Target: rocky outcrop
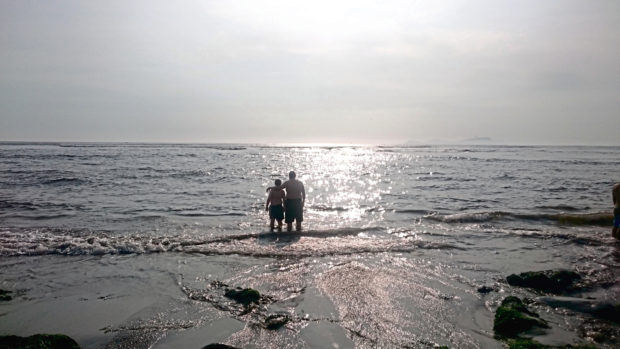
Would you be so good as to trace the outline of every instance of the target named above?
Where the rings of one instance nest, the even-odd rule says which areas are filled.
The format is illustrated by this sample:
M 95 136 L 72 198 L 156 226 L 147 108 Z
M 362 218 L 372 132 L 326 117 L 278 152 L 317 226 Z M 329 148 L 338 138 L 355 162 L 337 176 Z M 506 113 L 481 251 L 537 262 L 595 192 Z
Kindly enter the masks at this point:
M 514 274 L 509 275 L 506 279 L 510 285 L 529 288 L 548 293 L 559 294 L 564 294 L 573 291 L 575 283 L 581 279 L 580 275 L 572 271 L 566 270 L 545 270 L 547 271 L 526 272 L 518 275 Z
M 501 337 L 515 338 L 521 333 L 535 327 L 544 328 L 548 328 L 549 327 L 545 321 L 539 318 L 538 314 L 529 311 L 520 299 L 513 296 L 509 296 L 504 299 L 495 314 L 493 330 L 494 329 L 496 336 Z

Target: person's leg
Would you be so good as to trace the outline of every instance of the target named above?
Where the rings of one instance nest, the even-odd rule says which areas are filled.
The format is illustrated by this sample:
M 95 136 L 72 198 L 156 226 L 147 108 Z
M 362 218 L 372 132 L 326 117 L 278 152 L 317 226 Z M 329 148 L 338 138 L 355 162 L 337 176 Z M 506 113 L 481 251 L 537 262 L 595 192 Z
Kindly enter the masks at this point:
M 294 219 L 294 207 L 293 209 L 294 202 L 291 200 L 287 199 L 284 211 L 285 222 L 287 226 L 287 231 L 290 232 L 292 231 L 292 223 Z
M 278 231 L 280 231 L 281 233 L 282 229 L 282 219 L 279 219 L 278 222 Z
M 620 228 L 616 227 L 615 226 L 612 230 L 612 236 L 617 239 L 620 240 Z
M 301 231 L 302 230 L 303 212 L 303 206 L 299 200 L 298 205 L 296 212 L 296 229 L 297 231 Z
M 270 221 L 270 228 L 273 232 L 274 228 L 275 218 L 271 218 Z

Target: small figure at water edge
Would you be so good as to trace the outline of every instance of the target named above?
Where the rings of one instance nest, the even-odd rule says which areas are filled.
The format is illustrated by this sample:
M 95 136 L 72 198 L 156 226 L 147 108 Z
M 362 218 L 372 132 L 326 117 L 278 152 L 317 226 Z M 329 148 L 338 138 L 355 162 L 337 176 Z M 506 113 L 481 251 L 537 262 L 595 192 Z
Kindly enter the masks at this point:
M 612 193 L 612 197 L 614 205 L 614 209 L 613 214 L 614 216 L 612 232 L 612 236 L 620 241 L 620 183 L 616 183 L 613 188 Z
M 303 183 L 296 179 L 296 173 L 293 171 L 289 171 L 289 180 L 279 186 L 266 188 L 269 191 L 278 188 L 282 188 L 286 190 L 285 202 L 284 206 L 285 210 L 285 221 L 287 224 L 287 231 L 292 231 L 292 222 L 296 221 L 296 231 L 302 231 L 303 210 L 306 197 L 305 190 Z
M 280 179 L 275 179 L 275 185 L 269 193 L 265 206 L 265 210 L 269 212 L 270 224 L 270 228 L 272 232 L 275 228 L 275 222 L 277 219 L 278 225 L 278 231 L 282 231 L 282 221 L 284 218 L 284 210 L 283 206 L 285 197 L 285 191 L 280 187 L 282 183 Z

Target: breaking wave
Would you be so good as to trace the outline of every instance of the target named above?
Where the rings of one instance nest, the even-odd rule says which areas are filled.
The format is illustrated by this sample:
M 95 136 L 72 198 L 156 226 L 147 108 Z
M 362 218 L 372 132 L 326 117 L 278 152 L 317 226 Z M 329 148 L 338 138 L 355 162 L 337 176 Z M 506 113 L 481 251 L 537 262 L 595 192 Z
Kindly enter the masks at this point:
M 606 212 L 575 214 L 560 213 L 556 214 L 527 214 L 513 213 L 501 211 L 493 211 L 491 212 L 484 212 L 442 215 L 434 214 L 425 216 L 424 219 L 432 221 L 447 223 L 481 223 L 506 220 L 517 220 L 545 222 L 568 226 L 612 226 L 613 214 Z
M 383 234 L 372 234 L 381 228 L 371 227 L 369 228 L 349 228 L 305 231 L 301 233 L 252 233 L 216 236 L 200 239 L 195 237 L 181 236 L 157 237 L 146 235 L 119 235 L 107 232 L 69 231 L 48 229 L 15 231 L 5 230 L 0 232 L 0 256 L 68 255 L 66 256 L 122 254 L 140 254 L 174 252 L 179 253 L 194 253 L 210 255 L 238 255 L 269 258 L 282 257 L 299 258 L 317 256 L 391 252 L 409 252 L 418 249 L 461 249 L 448 243 L 424 241 L 414 236 L 406 236 L 402 237 Z

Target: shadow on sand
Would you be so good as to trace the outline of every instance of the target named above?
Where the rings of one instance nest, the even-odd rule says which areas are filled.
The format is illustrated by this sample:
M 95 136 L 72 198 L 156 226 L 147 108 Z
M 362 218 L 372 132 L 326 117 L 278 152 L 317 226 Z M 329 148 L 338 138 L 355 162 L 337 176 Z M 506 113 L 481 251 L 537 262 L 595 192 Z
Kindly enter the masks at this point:
M 257 239 L 259 245 L 267 245 L 276 244 L 277 247 L 283 247 L 287 245 L 293 244 L 299 241 L 302 233 L 293 231 L 291 232 L 267 232 L 259 234 Z

